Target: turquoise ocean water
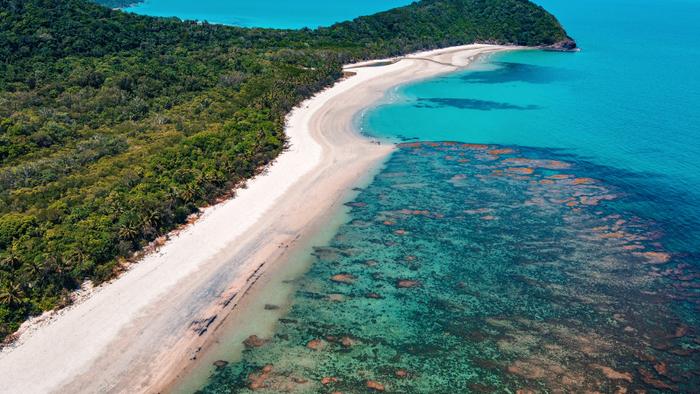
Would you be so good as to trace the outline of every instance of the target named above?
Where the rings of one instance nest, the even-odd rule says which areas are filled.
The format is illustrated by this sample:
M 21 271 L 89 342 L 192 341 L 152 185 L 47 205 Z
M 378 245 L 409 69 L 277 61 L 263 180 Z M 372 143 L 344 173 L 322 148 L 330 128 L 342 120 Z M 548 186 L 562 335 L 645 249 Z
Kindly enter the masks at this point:
M 565 149 L 600 163 L 659 177 L 664 186 L 681 193 L 690 192 L 700 197 L 700 144 L 697 140 L 700 132 L 700 80 L 697 69 L 700 59 L 700 46 L 692 42 L 700 33 L 700 2 L 692 0 L 592 1 L 541 0 L 540 4 L 555 14 L 584 50 L 580 53 L 566 54 L 536 51 L 511 53 L 494 57 L 481 66 L 483 70 L 459 73 L 400 88 L 393 102 L 369 113 L 364 125 L 376 135 L 415 137 L 430 140 L 453 140 L 521 145 Z
M 349 218 L 327 244 L 316 246 L 309 272 L 296 279 L 288 313 L 278 320 L 273 336 L 248 340 L 242 356 L 220 365 L 201 391 L 208 393 L 249 392 L 395 392 L 399 393 L 540 392 L 698 392 L 700 377 L 700 91 L 699 1 L 691 0 L 539 0 L 541 4 L 558 16 L 583 49 L 582 53 L 514 52 L 483 59 L 472 69 L 404 86 L 390 93 L 384 103 L 357 120 L 366 134 L 402 143 L 375 178 L 348 204 Z M 313 26 L 395 5 L 362 1 L 342 11 L 297 14 L 252 3 L 245 19 L 201 17 L 190 5 L 176 13 L 174 4 L 152 0 L 135 10 L 161 4 L 162 13 L 246 25 L 281 27 Z M 299 10 L 315 2 L 294 2 Z M 259 313 L 275 313 L 271 306 Z

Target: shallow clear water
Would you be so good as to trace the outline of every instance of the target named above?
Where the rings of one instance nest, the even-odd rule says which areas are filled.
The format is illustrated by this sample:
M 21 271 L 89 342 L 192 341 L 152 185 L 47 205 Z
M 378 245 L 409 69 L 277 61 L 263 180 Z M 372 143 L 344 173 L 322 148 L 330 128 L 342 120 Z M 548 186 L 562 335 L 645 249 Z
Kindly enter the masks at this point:
M 218 368 L 202 392 L 366 392 L 382 388 L 386 392 L 580 392 L 587 388 L 605 392 L 697 392 L 700 382 L 700 198 L 700 82 L 696 68 L 700 61 L 700 46 L 692 42 L 700 35 L 700 3 L 692 0 L 610 0 L 564 1 L 542 0 L 542 4 L 558 16 L 584 49 L 583 53 L 513 52 L 485 59 L 473 69 L 401 87 L 388 96 L 386 104 L 368 112 L 360 122 L 366 133 L 404 143 L 373 181 L 350 204 L 350 218 L 328 244 L 317 246 L 311 271 L 298 278 L 289 313 L 278 322 L 274 335 L 249 340 L 242 358 Z
M 195 3 L 183 0 L 147 0 L 124 10 L 152 16 L 174 16 L 184 19 L 250 27 L 293 28 L 327 26 L 339 22 L 409 4 L 410 0 L 368 0 L 338 1 L 303 0 L 290 1 L 284 0 L 259 0 L 255 1 L 243 0 L 201 0 Z
M 316 263 L 299 281 L 290 312 L 279 322 L 275 335 L 248 343 L 243 360 L 219 369 L 202 392 L 211 393 L 246 392 L 367 392 L 373 387 L 396 393 L 513 392 L 517 390 L 580 391 L 593 388 L 603 391 L 657 389 L 691 392 L 700 386 L 700 344 L 697 337 L 699 296 L 697 255 L 675 253 L 665 245 L 664 224 L 631 214 L 628 209 L 641 197 L 615 181 L 627 178 L 629 174 L 551 150 L 452 143 L 416 143 L 403 145 L 373 182 L 351 202 L 351 221 L 341 227 L 330 243 L 315 250 Z

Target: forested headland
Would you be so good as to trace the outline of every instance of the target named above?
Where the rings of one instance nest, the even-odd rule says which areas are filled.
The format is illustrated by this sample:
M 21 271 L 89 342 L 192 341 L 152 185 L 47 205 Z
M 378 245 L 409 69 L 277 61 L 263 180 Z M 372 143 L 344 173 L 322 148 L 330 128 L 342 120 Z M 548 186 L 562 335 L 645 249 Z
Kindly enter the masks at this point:
M 257 173 L 285 148 L 284 122 L 286 114 L 296 105 L 341 77 L 344 62 L 397 55 L 419 50 L 477 42 L 541 46 L 567 40 L 567 34 L 553 16 L 527 0 L 425 0 L 400 8 L 315 30 L 249 29 L 129 14 L 83 0 L 0 0 L 0 340 L 14 331 L 27 317 L 70 303 L 70 292 L 87 280 L 98 283 L 114 277 L 133 253 L 185 221 L 189 216 Z

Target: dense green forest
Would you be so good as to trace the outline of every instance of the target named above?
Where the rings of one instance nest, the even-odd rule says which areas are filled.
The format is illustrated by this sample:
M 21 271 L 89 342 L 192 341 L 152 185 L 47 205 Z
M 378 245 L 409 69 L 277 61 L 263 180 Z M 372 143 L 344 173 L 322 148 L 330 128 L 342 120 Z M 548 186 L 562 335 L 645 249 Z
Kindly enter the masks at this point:
M 13 332 L 26 317 L 70 303 L 69 293 L 87 279 L 101 283 L 117 274 L 127 257 L 186 220 L 188 216 L 260 171 L 285 148 L 284 119 L 291 108 L 341 77 L 342 63 L 470 42 L 490 42 L 548 46 L 568 38 L 554 17 L 526 0 L 426 0 L 401 8 L 315 30 L 248 29 L 126 14 L 83 0 L 0 0 L 0 339 Z

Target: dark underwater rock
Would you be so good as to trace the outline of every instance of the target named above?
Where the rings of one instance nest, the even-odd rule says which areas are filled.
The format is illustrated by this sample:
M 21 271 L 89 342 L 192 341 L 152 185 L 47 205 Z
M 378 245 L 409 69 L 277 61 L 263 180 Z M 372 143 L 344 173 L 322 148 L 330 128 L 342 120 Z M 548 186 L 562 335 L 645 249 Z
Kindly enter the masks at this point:
M 331 277 L 330 280 L 337 283 L 352 284 L 356 279 L 353 275 L 345 273 L 343 274 L 337 274 Z
M 385 389 L 384 385 L 376 381 L 370 380 L 366 382 L 366 384 L 367 388 L 371 390 L 376 391 L 382 392 L 386 390 Z
M 242 342 L 248 348 L 255 348 L 263 346 L 267 341 L 266 339 L 260 338 L 256 335 L 252 335 Z
M 321 379 L 321 384 L 323 385 L 327 385 L 333 383 L 335 383 L 339 381 L 339 379 L 335 377 L 325 377 Z
M 397 281 L 397 288 L 411 288 L 420 286 L 421 282 L 416 280 L 402 279 Z
M 581 50 L 578 48 L 577 44 L 573 39 L 568 38 L 558 42 L 549 46 L 542 48 L 545 50 L 551 51 L 572 52 L 576 52 Z
M 257 374 L 250 374 L 248 378 L 250 382 L 248 387 L 252 390 L 258 390 L 266 387 L 265 381 L 267 380 L 273 370 L 273 364 L 267 364 L 262 369 L 261 373 Z
M 306 344 L 306 347 L 311 350 L 318 351 L 324 349 L 326 346 L 326 342 L 321 339 L 313 339 Z
M 218 360 L 213 363 L 213 365 L 218 369 L 226 367 L 228 364 L 228 362 L 223 360 Z

